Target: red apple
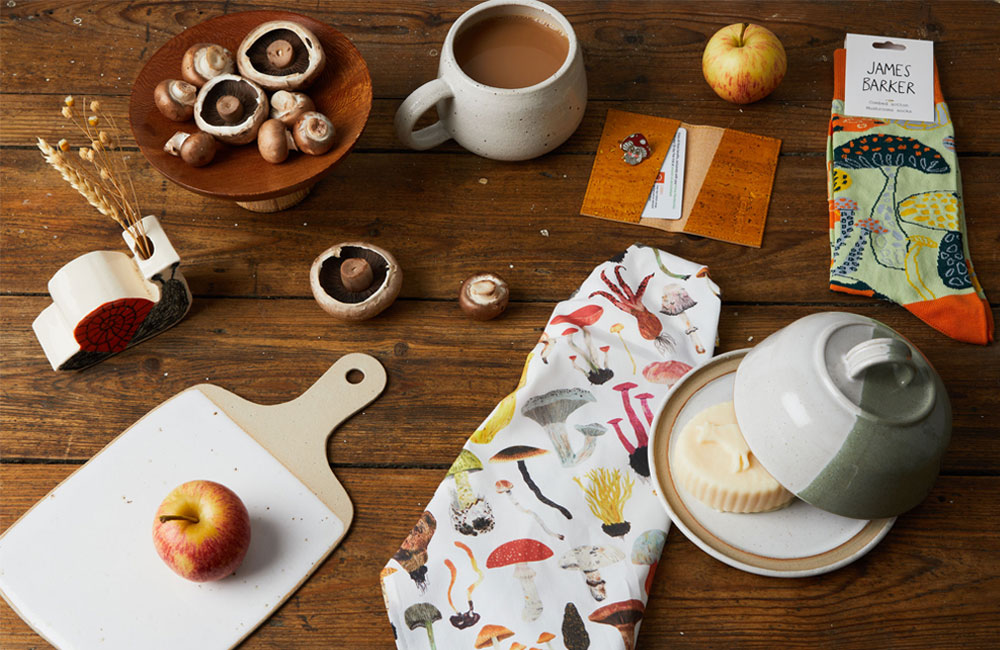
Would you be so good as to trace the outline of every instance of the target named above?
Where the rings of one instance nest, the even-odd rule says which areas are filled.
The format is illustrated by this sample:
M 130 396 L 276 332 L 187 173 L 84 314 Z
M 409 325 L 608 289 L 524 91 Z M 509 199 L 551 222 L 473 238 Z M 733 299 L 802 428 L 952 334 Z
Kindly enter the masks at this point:
M 726 27 L 715 33 L 709 41 L 703 53 L 703 74 L 710 87 L 722 98 L 735 104 L 746 104 L 760 100 L 777 88 L 786 73 L 787 64 L 785 51 L 779 39 L 769 30 L 762 26 L 746 23 L 738 23 Z
M 243 561 L 250 543 L 250 521 L 248 511 L 240 498 L 228 488 L 216 482 L 205 480 L 193 480 L 180 485 L 168 494 L 157 511 L 153 527 L 153 540 L 157 553 L 172 570 L 182 577 L 197 582 L 217 580 L 233 573 Z

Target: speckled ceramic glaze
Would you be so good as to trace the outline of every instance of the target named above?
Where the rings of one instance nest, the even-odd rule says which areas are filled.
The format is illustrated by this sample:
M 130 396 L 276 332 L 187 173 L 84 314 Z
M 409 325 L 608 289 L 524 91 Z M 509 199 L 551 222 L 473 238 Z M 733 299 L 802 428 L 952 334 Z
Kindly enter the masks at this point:
M 587 95 L 587 86 L 582 54 L 572 27 L 566 18 L 552 7 L 534 0 L 491 0 L 474 7 L 458 18 L 449 31 L 441 50 L 438 77 L 415 90 L 401 105 L 395 116 L 395 127 L 398 138 L 406 145 L 417 150 L 431 149 L 451 138 L 470 151 L 484 157 L 499 160 L 525 160 L 540 156 L 562 144 L 576 129 L 583 117 Z M 567 58 L 553 76 L 533 86 L 510 89 L 492 87 L 477 82 L 462 71 L 456 61 L 453 47 L 456 38 L 462 31 L 483 20 L 504 15 L 527 15 L 563 33 L 569 43 Z M 412 131 L 419 117 L 435 105 L 440 119 L 430 126 Z
M 776 332 L 746 355 L 737 372 L 733 394 L 738 422 L 749 447 L 765 468 L 785 487 L 813 506 L 843 516 L 862 519 L 893 517 L 915 506 L 926 497 L 939 471 L 940 460 L 950 439 L 951 407 L 940 377 L 918 350 L 902 336 L 876 320 L 854 314 L 827 312 L 809 315 Z

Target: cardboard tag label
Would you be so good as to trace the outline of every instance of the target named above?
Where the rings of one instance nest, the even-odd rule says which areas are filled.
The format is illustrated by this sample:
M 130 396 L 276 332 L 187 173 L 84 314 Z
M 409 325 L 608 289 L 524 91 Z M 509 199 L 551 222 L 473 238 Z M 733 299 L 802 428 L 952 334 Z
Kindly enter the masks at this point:
M 933 41 L 853 34 L 847 34 L 845 40 L 846 55 L 845 78 L 845 114 L 858 117 L 884 118 L 926 122 L 934 121 Z
M 642 218 L 650 218 L 676 220 L 680 219 L 682 215 L 684 176 L 686 155 L 687 129 L 679 127 L 676 132 L 660 171 L 655 181 L 642 214 Z

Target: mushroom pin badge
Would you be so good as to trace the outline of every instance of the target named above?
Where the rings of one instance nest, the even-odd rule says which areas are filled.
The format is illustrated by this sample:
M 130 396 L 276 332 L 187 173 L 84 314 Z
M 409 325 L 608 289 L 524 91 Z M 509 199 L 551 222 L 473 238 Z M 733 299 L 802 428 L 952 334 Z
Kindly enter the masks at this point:
M 633 133 L 621 141 L 619 145 L 623 152 L 623 160 L 630 165 L 637 165 L 650 156 L 652 151 L 647 139 L 642 133 Z
M 33 330 L 54 370 L 75 370 L 87 367 L 170 328 L 183 318 L 191 304 L 191 292 L 179 269 L 180 259 L 154 216 L 141 219 L 147 242 L 152 243 L 152 254 L 144 259 L 130 233 L 122 234 L 133 252 L 132 256 L 116 251 L 94 251 L 76 258 L 57 271 L 47 284 L 54 303 L 42 311 L 33 323 Z

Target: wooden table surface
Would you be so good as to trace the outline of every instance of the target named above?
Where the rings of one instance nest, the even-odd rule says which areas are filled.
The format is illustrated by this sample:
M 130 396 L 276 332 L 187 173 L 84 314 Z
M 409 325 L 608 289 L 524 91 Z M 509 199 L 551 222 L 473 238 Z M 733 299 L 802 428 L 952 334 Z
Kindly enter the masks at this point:
M 389 385 L 380 399 L 341 428 L 329 443 L 329 461 L 356 504 L 356 519 L 342 545 L 243 648 L 392 648 L 378 583 L 379 570 L 405 537 L 468 435 L 512 387 L 553 306 L 577 286 L 593 266 L 638 240 L 707 265 L 724 293 L 719 352 L 750 346 L 797 317 L 821 310 L 844 310 L 878 318 L 911 339 L 939 369 L 953 402 L 954 432 L 939 479 L 926 501 L 899 519 L 885 540 L 860 561 L 825 576 L 784 580 L 747 574 L 712 559 L 672 528 L 639 637 L 639 647 L 987 648 L 1000 644 L 1000 358 L 996 344 L 987 348 L 950 341 L 897 306 L 827 290 L 828 244 L 823 150 L 832 88 L 832 55 L 847 31 L 932 39 L 957 133 L 973 262 L 995 310 L 1000 292 L 1000 104 L 1000 4 L 986 1 L 861 2 L 551 1 L 571 19 L 584 49 L 591 95 L 582 126 L 560 149 L 537 160 L 511 164 L 481 159 L 449 144 L 427 152 L 406 151 L 393 136 L 392 116 L 403 97 L 434 74 L 448 25 L 472 2 L 371 1 L 299 3 L 257 2 L 2 1 L 2 131 L 2 277 L 0 283 L 2 438 L 0 531 L 145 412 L 186 387 L 207 380 L 260 403 L 282 402 L 300 393 L 340 355 L 360 350 L 376 356 L 388 370 Z M 33 144 L 36 134 L 53 141 L 72 134 L 58 114 L 64 94 L 99 98 L 123 122 L 132 80 L 153 52 L 175 34 L 214 15 L 260 7 L 293 9 L 330 24 L 353 40 L 369 64 L 376 101 L 358 148 L 299 205 L 282 213 L 260 214 L 191 194 L 164 180 L 140 158 L 137 177 L 146 210 L 159 216 L 178 251 L 196 301 L 188 317 L 172 330 L 81 373 L 54 373 L 30 330 L 32 320 L 47 303 L 46 280 L 64 263 L 89 250 L 123 248 L 116 226 L 93 210 L 44 162 Z M 758 250 L 578 216 L 605 113 L 612 107 L 781 137 L 783 145 L 762 249 Z M 396 305 L 372 321 L 354 325 L 333 321 L 313 301 L 308 284 L 309 263 L 326 247 L 344 240 L 370 240 L 395 253 L 406 276 Z M 718 100 L 702 79 L 700 61 L 705 42 L 719 27 L 746 19 L 776 31 L 788 51 L 789 73 L 773 96 L 742 109 Z M 511 284 L 512 304 L 504 317 L 485 324 L 463 319 L 455 299 L 460 280 L 479 269 L 500 271 Z M 45 648 L 45 643 L 3 603 L 0 648 Z

